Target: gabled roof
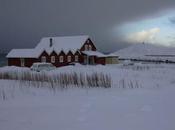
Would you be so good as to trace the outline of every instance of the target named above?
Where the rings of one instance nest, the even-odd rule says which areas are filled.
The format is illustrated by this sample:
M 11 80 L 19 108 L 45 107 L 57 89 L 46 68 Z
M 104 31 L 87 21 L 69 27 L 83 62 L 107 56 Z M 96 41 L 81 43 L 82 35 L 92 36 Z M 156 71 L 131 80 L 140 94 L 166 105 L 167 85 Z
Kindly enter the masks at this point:
M 90 36 L 84 35 L 80 36 L 73 36 L 55 37 L 48 37 L 42 38 L 40 42 L 38 44 L 34 49 L 14 49 L 10 51 L 6 57 L 9 58 L 19 58 L 17 57 L 24 58 L 38 58 L 41 54 L 44 50 L 45 51 L 49 54 L 50 54 L 54 51 L 53 50 L 58 54 L 62 51 L 64 51 L 64 53 L 68 53 L 70 50 L 73 54 L 74 53 L 81 48 L 86 41 L 87 39 L 88 41 L 89 37 Z M 50 39 L 52 39 L 52 45 L 50 48 Z
M 72 36 L 56 37 L 50 37 L 42 38 L 38 45 L 37 45 L 35 49 L 40 50 L 45 50 L 49 55 L 53 50 L 57 53 L 58 53 L 62 50 L 66 53 L 67 53 L 71 50 L 74 53 L 83 46 L 83 45 L 89 37 L 89 36 L 84 35 L 82 36 Z M 52 39 L 52 47 L 50 47 L 50 39 Z

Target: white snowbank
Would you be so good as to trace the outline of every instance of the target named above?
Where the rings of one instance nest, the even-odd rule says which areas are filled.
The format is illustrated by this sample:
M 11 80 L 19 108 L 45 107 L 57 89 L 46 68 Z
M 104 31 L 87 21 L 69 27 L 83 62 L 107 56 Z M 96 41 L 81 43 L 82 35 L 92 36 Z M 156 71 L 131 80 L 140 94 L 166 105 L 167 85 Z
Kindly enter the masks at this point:
M 175 118 L 174 109 L 175 111 L 175 104 L 174 100 L 175 96 L 175 77 L 174 79 L 175 71 L 175 66 L 171 65 L 147 65 L 150 67 L 146 69 L 139 69 L 135 66 L 129 66 L 125 67 L 120 65 L 102 66 L 87 66 L 87 67 L 79 65 L 80 66 L 72 66 L 60 68 L 55 71 L 49 73 L 71 72 L 72 71 L 78 72 L 91 73 L 94 71 L 103 72 L 107 72 L 111 74 L 113 81 L 113 87 L 109 89 L 97 88 L 88 89 L 72 88 L 60 90 L 54 90 L 46 88 L 35 88 L 27 86 L 20 86 L 20 82 L 12 81 L 0 80 L 0 96 L 5 95 L 4 100 L 0 99 L 0 129 L 3 130 L 76 130 L 174 130 L 175 126 L 174 122 Z M 136 82 L 140 88 L 133 87 L 130 86 L 137 86 Z

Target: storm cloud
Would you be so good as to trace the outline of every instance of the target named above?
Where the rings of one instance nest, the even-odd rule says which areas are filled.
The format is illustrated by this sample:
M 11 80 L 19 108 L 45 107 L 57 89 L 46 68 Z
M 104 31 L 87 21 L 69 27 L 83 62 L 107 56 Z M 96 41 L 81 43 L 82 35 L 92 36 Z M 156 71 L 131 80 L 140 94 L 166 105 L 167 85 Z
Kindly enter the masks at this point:
M 172 9 L 175 5 L 175 0 L 168 0 L 164 1 L 160 0 L 0 0 L 0 44 L 2 50 L 9 50 L 13 48 L 30 48 L 35 46 L 39 41 L 42 37 L 49 36 L 81 35 L 85 34 L 90 36 L 100 50 L 105 51 L 114 51 L 118 49 L 128 45 L 128 43 L 123 43 L 117 33 L 113 34 L 113 29 L 118 27 L 127 22 L 140 20 L 149 17 L 153 17 L 156 15 L 161 14 L 162 11 Z

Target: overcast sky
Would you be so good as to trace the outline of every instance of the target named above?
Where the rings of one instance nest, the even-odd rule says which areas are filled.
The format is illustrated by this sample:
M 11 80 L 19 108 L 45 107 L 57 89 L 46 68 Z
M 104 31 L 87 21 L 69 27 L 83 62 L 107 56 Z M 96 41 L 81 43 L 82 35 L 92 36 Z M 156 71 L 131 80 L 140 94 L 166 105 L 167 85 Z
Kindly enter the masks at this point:
M 82 35 L 89 35 L 96 44 L 99 49 L 103 51 L 114 51 L 127 46 L 132 43 L 137 42 L 148 42 L 157 43 L 162 41 L 170 43 L 166 45 L 172 45 L 174 41 L 175 37 L 175 33 L 173 32 L 175 21 L 175 16 L 173 12 L 173 8 L 175 7 L 175 0 L 0 0 L 0 40 L 1 50 L 9 50 L 13 48 L 31 48 L 35 46 L 39 41 L 42 37 L 51 36 L 59 36 Z M 168 35 L 167 34 L 169 31 L 172 33 Z M 166 38 L 161 39 L 162 36 Z M 171 39 L 168 41 L 167 39 Z M 171 30 L 166 29 L 168 28 Z

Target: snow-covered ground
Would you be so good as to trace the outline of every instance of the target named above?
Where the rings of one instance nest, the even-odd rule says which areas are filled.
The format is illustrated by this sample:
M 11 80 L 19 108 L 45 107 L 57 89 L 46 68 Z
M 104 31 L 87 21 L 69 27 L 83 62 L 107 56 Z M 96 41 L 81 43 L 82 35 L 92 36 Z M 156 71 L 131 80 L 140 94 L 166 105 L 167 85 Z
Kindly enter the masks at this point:
M 0 130 L 67 130 L 139 130 L 175 130 L 174 120 L 175 122 L 175 104 L 174 100 L 175 96 L 175 65 L 155 64 L 150 65 L 146 64 L 140 64 L 132 66 L 125 66 L 119 65 L 100 66 L 102 65 L 94 66 L 82 66 L 80 65 L 63 67 L 48 73 L 55 74 L 63 72 L 67 73 L 74 72 L 92 73 L 93 72 L 102 72 L 111 75 L 112 79 L 112 88 L 70 88 L 54 90 L 46 87 L 42 88 L 37 88 L 23 84 L 23 87 L 19 81 L 0 80 Z M 2 71 L 10 70 L 10 68 L 6 67 L 0 69 Z

